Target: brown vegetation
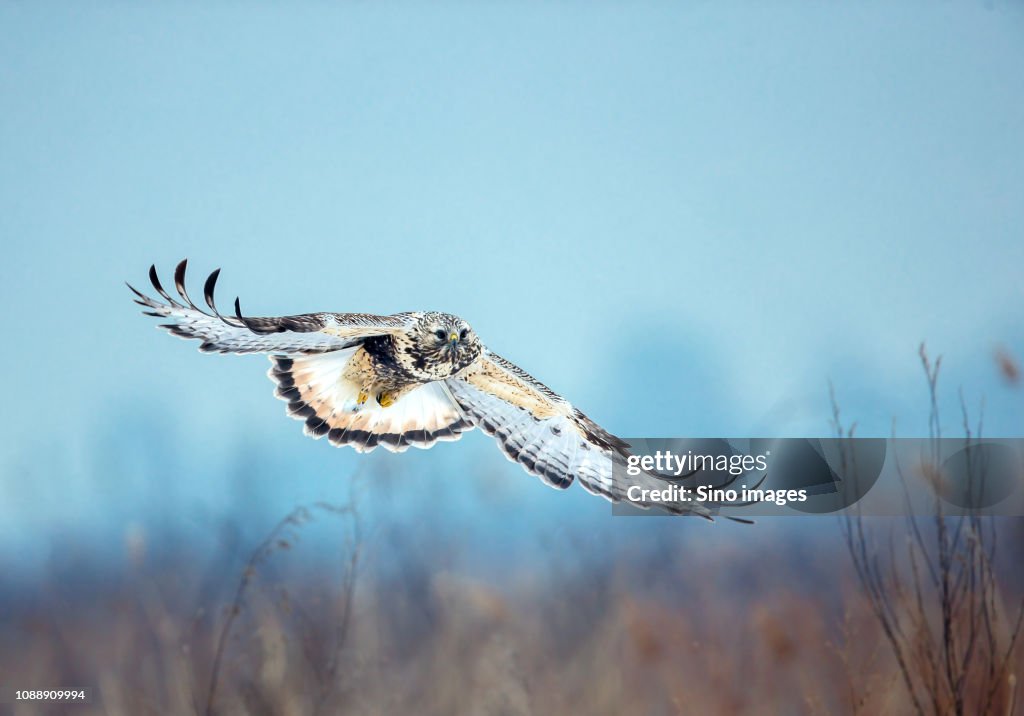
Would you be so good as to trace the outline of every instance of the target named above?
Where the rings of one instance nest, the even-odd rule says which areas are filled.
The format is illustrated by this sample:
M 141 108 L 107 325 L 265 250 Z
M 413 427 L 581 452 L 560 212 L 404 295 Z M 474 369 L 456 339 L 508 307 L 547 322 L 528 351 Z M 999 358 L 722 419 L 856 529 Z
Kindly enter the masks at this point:
M 869 526 L 856 511 L 843 520 L 844 536 L 861 587 L 896 666 L 912 711 L 918 714 L 1015 714 L 1019 663 L 1014 658 L 1024 620 L 1024 600 L 1003 594 L 996 576 L 995 559 L 999 536 L 995 518 L 985 516 L 977 507 L 957 516 L 946 515 L 940 497 L 945 479 L 938 462 L 937 441 L 943 436 L 936 391 L 942 358 L 932 363 L 923 344 L 919 353 L 930 397 L 929 436 L 936 451 L 914 467 L 934 492 L 934 515 L 926 520 L 911 514 L 897 524 L 887 523 L 888 535 Z M 965 447 L 968 451 L 981 440 L 981 419 L 973 429 L 961 396 Z M 985 467 L 969 463 L 968 490 L 977 495 L 984 489 Z M 834 402 L 834 421 L 839 438 L 852 437 L 852 428 L 844 431 Z M 852 703 L 855 713 L 864 710 L 856 691 Z M 897 467 L 906 486 L 905 466 Z M 844 465 L 844 471 L 853 474 L 856 466 Z

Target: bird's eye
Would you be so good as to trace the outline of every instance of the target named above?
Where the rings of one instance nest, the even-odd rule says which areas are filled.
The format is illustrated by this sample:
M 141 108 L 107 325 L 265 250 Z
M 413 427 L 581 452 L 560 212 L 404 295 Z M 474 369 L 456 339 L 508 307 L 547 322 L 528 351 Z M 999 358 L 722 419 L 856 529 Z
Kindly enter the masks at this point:
M 460 340 L 465 340 L 468 334 L 468 329 L 464 328 L 463 328 L 460 333 Z
M 447 336 L 446 332 L 442 329 L 439 329 L 435 331 L 435 333 L 436 337 L 440 340 L 445 340 Z

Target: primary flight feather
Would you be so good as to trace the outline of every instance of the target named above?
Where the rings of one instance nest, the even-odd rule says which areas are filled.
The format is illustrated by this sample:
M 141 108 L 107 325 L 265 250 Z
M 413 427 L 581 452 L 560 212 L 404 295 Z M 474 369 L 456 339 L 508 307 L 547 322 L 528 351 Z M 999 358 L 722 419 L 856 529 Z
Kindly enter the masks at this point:
M 629 455 L 628 444 L 601 428 L 573 405 L 515 365 L 488 350 L 464 319 L 441 312 L 409 312 L 386 316 L 357 313 L 316 313 L 279 317 L 245 317 L 236 298 L 233 314 L 221 314 L 213 300 L 219 269 L 211 274 L 204 285 L 205 311 L 192 301 L 185 288 L 186 260 L 174 270 L 175 298 L 163 288 L 154 266 L 148 274 L 159 301 L 129 286 L 148 315 L 169 320 L 159 326 L 178 336 L 201 341 L 200 351 L 227 353 L 268 353 L 273 364 L 268 374 L 276 384 L 275 396 L 287 402 L 288 415 L 303 421 L 306 434 L 367 453 L 379 446 L 398 453 L 410 447 L 429 448 L 439 440 L 452 441 L 476 427 L 494 437 L 506 456 L 554 488 L 564 489 L 577 479 L 587 490 L 616 502 L 625 500 L 627 487 L 636 484 L 653 490 L 663 486 L 658 477 L 648 474 L 622 479 L 623 470 L 613 471 L 613 464 L 623 465 Z M 709 516 L 708 507 L 696 503 L 660 505 L 675 513 Z

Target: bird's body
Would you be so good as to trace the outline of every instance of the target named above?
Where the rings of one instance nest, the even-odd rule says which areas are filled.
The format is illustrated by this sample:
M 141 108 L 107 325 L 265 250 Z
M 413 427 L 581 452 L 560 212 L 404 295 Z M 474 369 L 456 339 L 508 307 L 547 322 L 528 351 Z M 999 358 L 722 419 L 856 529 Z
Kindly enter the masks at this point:
M 495 438 L 507 456 L 554 488 L 565 488 L 577 478 L 586 489 L 614 501 L 624 500 L 629 485 L 662 486 L 658 477 L 645 473 L 625 483 L 622 470 L 613 470 L 628 459 L 628 444 L 601 428 L 562 397 L 513 364 L 486 349 L 467 322 L 454 315 L 437 312 L 412 312 L 383 316 L 348 313 L 321 313 L 269 318 L 243 317 L 236 298 L 234 316 L 221 315 L 212 297 L 219 271 L 207 278 L 204 293 L 209 312 L 194 305 L 184 287 L 186 261 L 175 271 L 175 285 L 182 300 L 173 299 L 163 288 L 153 267 L 149 279 L 163 302 L 132 289 L 147 314 L 172 320 L 160 326 L 178 336 L 201 340 L 200 350 L 207 352 L 271 354 L 270 378 L 277 384 L 275 395 L 288 403 L 288 414 L 304 422 L 306 434 L 368 453 L 379 446 L 396 453 L 412 446 L 426 448 L 441 440 L 458 440 L 463 433 L 478 427 Z M 666 507 L 672 512 L 709 516 L 705 505 L 692 503 Z

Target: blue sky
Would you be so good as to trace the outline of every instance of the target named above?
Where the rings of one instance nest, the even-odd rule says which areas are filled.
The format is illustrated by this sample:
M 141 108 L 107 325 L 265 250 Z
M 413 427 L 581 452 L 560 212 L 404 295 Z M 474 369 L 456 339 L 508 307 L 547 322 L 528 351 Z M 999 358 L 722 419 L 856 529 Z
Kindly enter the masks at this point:
M 857 7 L 796 3 L 173 5 L 0 4 L 0 234 L 6 251 L 2 300 L 9 334 L 0 513 L 8 526 L 83 519 L 81 506 L 106 512 L 115 491 L 131 515 L 153 493 L 98 490 L 94 456 L 131 454 L 133 441 L 159 441 L 169 453 L 187 456 L 175 493 L 216 504 L 230 495 L 193 466 L 229 464 L 227 447 L 250 440 L 286 463 L 340 471 L 356 458 L 303 438 L 272 396 L 264 358 L 199 356 L 192 346 L 159 334 L 134 311 L 123 280 L 145 285 L 145 270 L 189 256 L 197 289 L 205 272 L 221 266 L 224 299 L 240 295 L 247 312 L 448 310 L 466 317 L 488 344 L 624 435 L 825 434 L 828 379 L 865 432 L 886 435 L 895 415 L 909 434 L 921 432 L 925 406 L 915 349 L 921 340 L 947 356 L 946 397 L 986 395 L 992 432 L 1020 434 L 1020 394 L 1002 388 L 991 361 L 996 344 L 1024 354 L 1024 8 L 1015 2 L 865 3 Z M 417 471 L 463 469 L 490 456 L 501 480 L 521 480 L 481 436 L 409 459 Z M 543 488 L 522 493 L 545 507 L 561 498 Z

